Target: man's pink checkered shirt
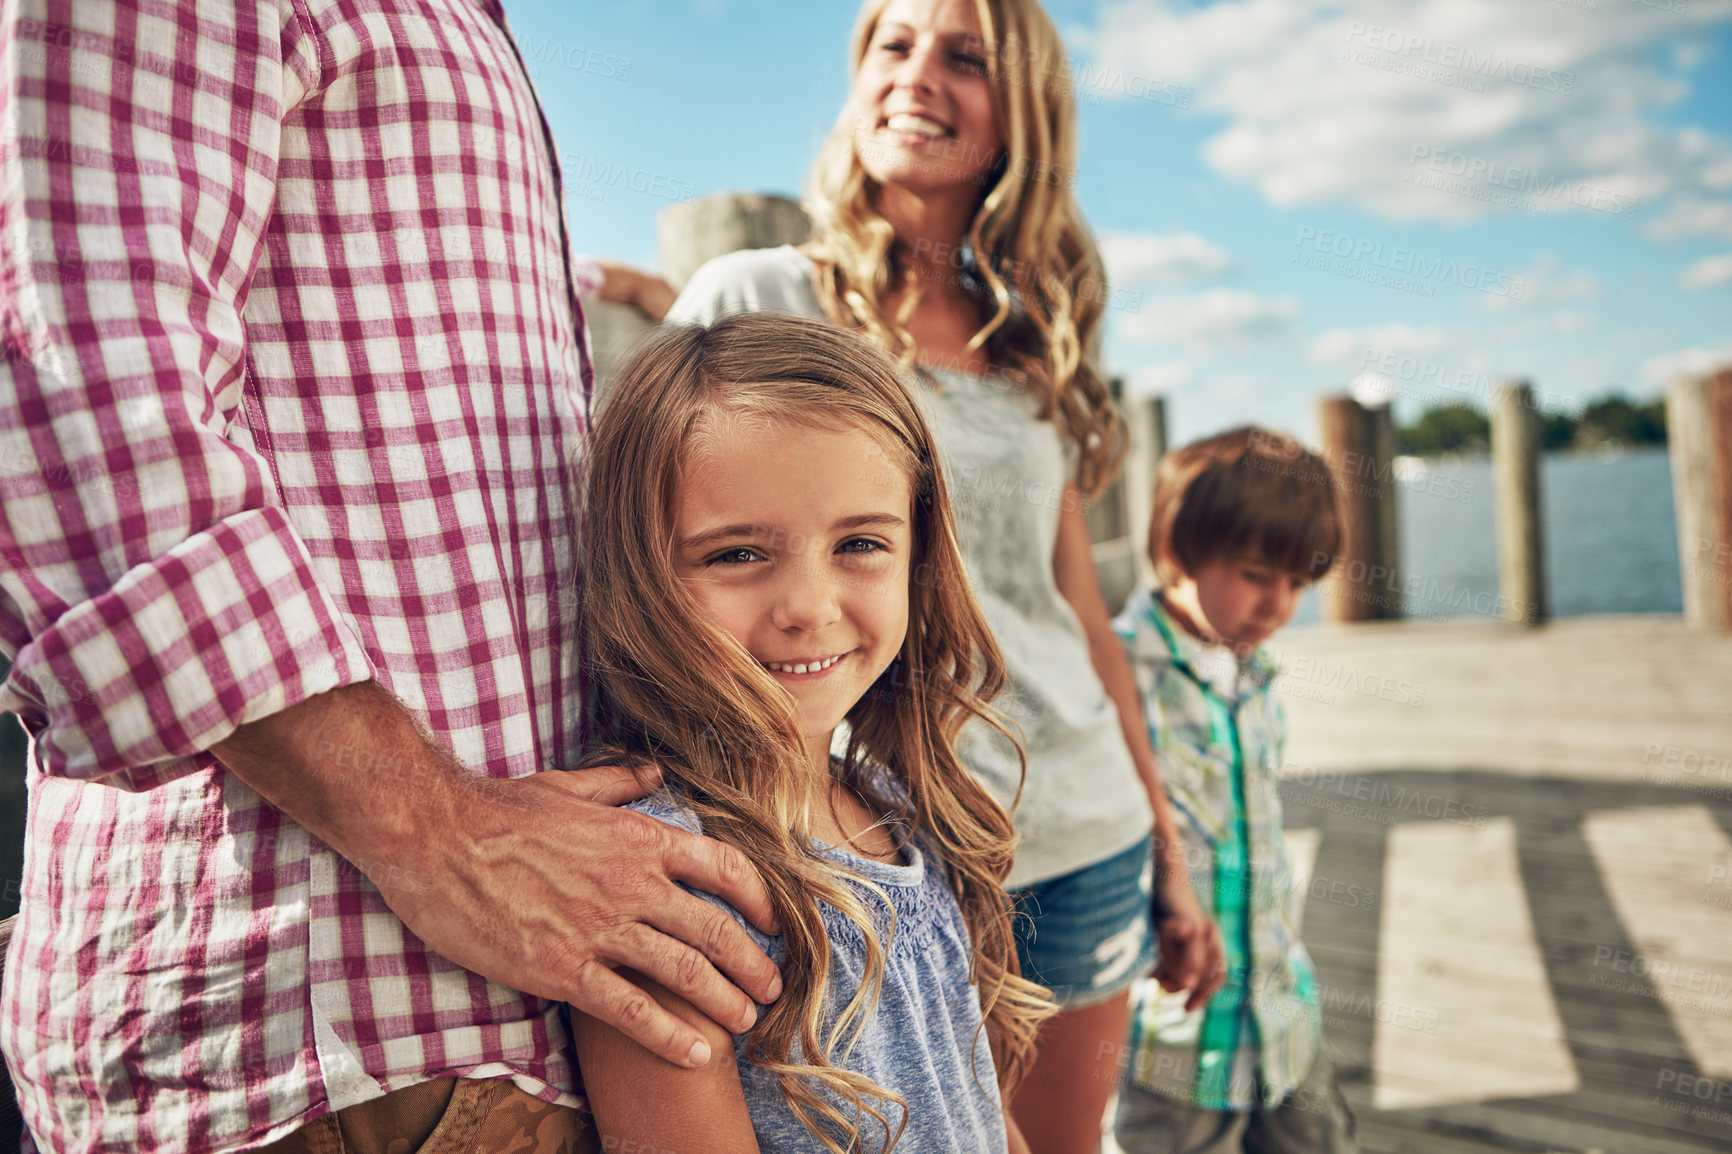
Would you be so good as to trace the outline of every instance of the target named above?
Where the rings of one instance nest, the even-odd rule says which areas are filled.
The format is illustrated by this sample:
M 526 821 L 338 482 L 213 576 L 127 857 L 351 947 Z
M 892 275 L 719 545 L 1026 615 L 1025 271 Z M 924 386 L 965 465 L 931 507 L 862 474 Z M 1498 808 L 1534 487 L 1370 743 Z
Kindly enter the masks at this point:
M 579 1104 L 560 1007 L 465 973 L 412 938 L 362 874 L 201 753 L 238 727 L 334 687 L 376 679 L 402 699 L 467 766 L 495 777 L 519 777 L 571 761 L 582 737 L 575 510 L 568 485 L 585 436 L 589 383 L 552 140 L 496 0 L 299 0 L 60 2 L 10 0 L 0 45 L 0 649 L 15 662 L 0 697 L 34 735 L 22 910 L 0 998 L 0 1039 L 39 1145 L 67 1151 L 224 1150 L 275 1140 L 315 1116 L 438 1075 L 506 1076 L 543 1099 Z M 331 748 L 338 765 L 392 786 L 392 769 Z

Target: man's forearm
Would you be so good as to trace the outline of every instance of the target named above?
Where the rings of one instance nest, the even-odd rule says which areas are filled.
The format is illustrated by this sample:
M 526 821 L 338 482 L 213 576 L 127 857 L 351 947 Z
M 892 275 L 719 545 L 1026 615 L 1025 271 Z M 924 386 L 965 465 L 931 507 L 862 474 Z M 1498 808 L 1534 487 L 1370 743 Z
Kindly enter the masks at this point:
M 461 795 L 478 784 L 450 755 L 436 746 L 404 706 L 374 681 L 317 694 L 279 713 L 242 726 L 210 751 L 229 771 L 368 875 L 395 906 L 401 877 L 414 878 L 411 848 L 433 829 L 453 829 L 450 819 Z

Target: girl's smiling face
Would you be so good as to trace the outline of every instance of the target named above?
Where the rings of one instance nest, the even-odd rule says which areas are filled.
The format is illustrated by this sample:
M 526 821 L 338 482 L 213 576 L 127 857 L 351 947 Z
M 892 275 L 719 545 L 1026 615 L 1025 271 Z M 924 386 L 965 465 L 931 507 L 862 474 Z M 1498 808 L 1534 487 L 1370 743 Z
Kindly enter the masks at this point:
M 742 645 L 794 699 L 799 727 L 816 764 L 827 764 L 831 732 L 901 650 L 908 623 L 908 586 L 913 537 L 911 488 L 904 471 L 892 465 L 880 441 L 858 427 L 821 428 L 721 412 L 713 415 L 687 451 L 676 490 L 674 564 L 680 579 L 716 624 Z
M 962 184 L 981 185 L 1002 150 L 982 28 L 973 0 L 892 0 L 881 12 L 856 72 L 850 95 L 856 149 L 866 173 L 880 184 L 915 191 L 947 189 Z

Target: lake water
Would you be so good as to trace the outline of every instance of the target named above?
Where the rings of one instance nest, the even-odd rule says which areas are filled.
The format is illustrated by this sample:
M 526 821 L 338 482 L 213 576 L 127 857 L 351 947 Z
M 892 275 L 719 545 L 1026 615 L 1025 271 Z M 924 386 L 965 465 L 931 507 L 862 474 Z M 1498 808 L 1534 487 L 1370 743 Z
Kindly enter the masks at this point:
M 1616 457 L 1584 452 L 1547 455 L 1540 464 L 1543 529 L 1551 612 L 1558 617 L 1600 613 L 1681 613 L 1680 563 L 1669 460 L 1665 447 L 1632 450 Z M 1498 591 L 1491 461 L 1479 457 L 1426 461 L 1428 476 L 1396 484 L 1401 542 L 1401 587 L 1410 593 L 1404 607 L 1407 617 L 1469 616 L 1493 606 Z M 1295 624 L 1320 620 L 1315 592 L 1306 595 L 1294 617 Z

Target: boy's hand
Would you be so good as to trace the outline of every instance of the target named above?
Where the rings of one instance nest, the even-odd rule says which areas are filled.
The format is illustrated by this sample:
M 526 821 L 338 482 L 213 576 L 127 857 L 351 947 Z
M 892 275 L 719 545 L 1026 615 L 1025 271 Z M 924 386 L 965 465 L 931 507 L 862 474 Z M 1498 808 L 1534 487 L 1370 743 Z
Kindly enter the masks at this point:
M 1203 1006 L 1225 982 L 1224 948 L 1217 923 L 1203 913 L 1187 879 L 1179 879 L 1177 885 L 1159 885 L 1155 904 L 1155 915 L 1159 960 L 1154 975 L 1163 988 L 1171 992 L 1191 990 L 1185 1009 L 1189 1013 Z

